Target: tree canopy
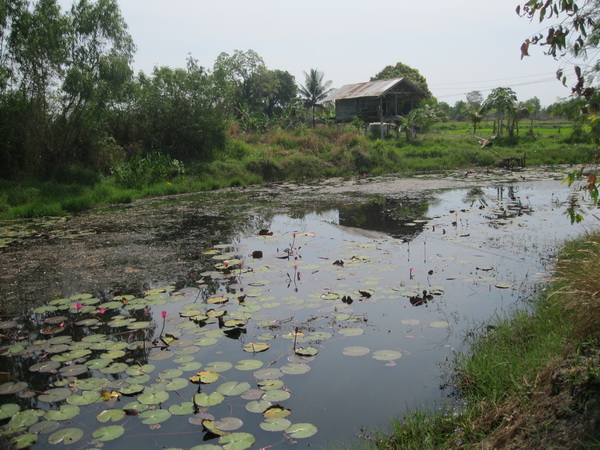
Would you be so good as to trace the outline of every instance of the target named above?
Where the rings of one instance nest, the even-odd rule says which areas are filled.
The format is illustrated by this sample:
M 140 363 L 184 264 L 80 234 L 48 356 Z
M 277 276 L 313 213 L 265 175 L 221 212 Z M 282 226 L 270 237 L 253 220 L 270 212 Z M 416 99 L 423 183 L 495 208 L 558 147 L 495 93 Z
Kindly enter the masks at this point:
M 373 77 L 372 76 L 371 81 L 382 80 L 396 78 L 405 78 L 423 90 L 431 97 L 431 93 L 429 89 L 425 78 L 418 70 L 400 62 L 398 62 L 395 66 L 389 65 L 387 66 Z

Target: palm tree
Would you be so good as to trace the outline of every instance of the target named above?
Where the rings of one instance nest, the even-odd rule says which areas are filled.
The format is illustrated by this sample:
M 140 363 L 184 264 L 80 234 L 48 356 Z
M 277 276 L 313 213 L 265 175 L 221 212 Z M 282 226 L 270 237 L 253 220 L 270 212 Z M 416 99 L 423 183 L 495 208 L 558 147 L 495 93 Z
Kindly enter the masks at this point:
M 332 89 L 330 87 L 332 83 L 331 81 L 324 81 L 324 74 L 317 69 L 310 69 L 309 73 L 304 72 L 305 78 L 305 85 L 299 87 L 300 94 L 303 99 L 304 106 L 311 108 L 312 114 L 312 126 L 315 127 L 315 108 L 318 102 L 326 98 L 329 93 Z
M 505 117 L 509 118 L 509 134 L 513 134 L 513 128 L 510 124 L 510 118 L 515 116 L 517 97 L 515 92 L 510 88 L 504 88 L 500 87 L 492 90 L 492 91 L 484 103 L 485 110 L 495 109 L 497 114 L 498 131 L 498 135 L 502 136 L 504 121 Z

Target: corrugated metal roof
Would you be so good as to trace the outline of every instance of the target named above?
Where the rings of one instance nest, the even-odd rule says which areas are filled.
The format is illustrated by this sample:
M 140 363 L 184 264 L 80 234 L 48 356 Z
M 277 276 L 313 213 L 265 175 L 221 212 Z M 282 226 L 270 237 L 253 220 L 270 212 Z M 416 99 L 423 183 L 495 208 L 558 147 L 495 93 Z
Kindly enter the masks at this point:
M 376 81 L 345 85 L 329 94 L 326 98 L 320 101 L 319 103 L 324 103 L 336 100 L 369 97 L 379 97 L 395 86 L 405 78 L 393 78 L 395 79 L 378 80 Z

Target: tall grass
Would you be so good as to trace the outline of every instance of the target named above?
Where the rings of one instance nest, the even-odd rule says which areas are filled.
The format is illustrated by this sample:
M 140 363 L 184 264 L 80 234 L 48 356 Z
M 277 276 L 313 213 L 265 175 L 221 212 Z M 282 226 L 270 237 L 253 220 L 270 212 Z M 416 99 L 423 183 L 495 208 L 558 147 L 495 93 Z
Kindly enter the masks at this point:
M 593 161 L 596 150 L 595 145 L 570 142 L 567 130 L 562 136 L 541 134 L 544 129 L 561 130 L 564 123 L 536 128 L 533 136 L 497 139 L 491 147 L 480 149 L 477 137 L 470 132 L 466 123 L 438 125 L 436 130 L 409 143 L 402 139 L 375 139 L 357 132 L 355 128 L 346 126 L 303 128 L 291 131 L 276 130 L 259 134 L 242 134 L 231 131 L 223 149 L 213 161 L 200 163 L 188 162 L 184 168 L 174 161 L 161 159 L 159 154 L 142 158 L 139 154 L 133 159 L 114 168 L 112 176 L 104 177 L 86 168 L 69 166 L 56 171 L 51 181 L 28 180 L 17 183 L 0 182 L 0 217 L 27 217 L 76 213 L 96 206 L 113 203 L 127 203 L 141 197 L 167 195 L 268 182 L 291 181 L 330 177 L 400 173 L 410 174 L 416 172 L 493 167 L 499 159 L 526 156 L 528 165 L 585 163 Z M 488 136 L 491 132 L 491 124 L 483 123 L 480 135 Z

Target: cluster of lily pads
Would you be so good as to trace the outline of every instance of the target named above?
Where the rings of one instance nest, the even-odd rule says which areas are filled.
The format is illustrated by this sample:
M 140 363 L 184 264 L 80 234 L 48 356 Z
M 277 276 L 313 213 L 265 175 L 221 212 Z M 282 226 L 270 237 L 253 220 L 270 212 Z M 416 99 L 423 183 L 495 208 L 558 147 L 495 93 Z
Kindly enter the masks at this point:
M 220 244 L 204 252 L 204 268 L 195 287 L 177 290 L 171 285 L 148 290 L 139 296 L 121 295 L 105 300 L 86 294 L 53 300 L 33 310 L 30 317 L 0 322 L 5 379 L 0 381 L 0 421 L 6 422 L 0 431 L 19 449 L 38 443 L 69 444 L 81 441 L 92 448 L 122 438 L 144 426 L 160 437 L 160 429 L 168 430 L 170 421 L 187 421 L 197 429 L 199 440 L 214 440 L 224 449 L 247 449 L 266 433 L 276 433 L 275 441 L 288 442 L 312 437 L 318 427 L 302 420 L 293 421 L 292 409 L 284 403 L 293 396 L 285 377 L 306 374 L 327 341 L 364 335 L 369 318 L 355 311 L 355 306 L 373 304 L 382 299 L 405 299 L 405 305 L 415 305 L 410 300 L 427 289 L 428 297 L 443 295 L 443 289 L 430 283 L 431 272 L 417 281 L 411 267 L 406 280 L 384 284 L 379 273 L 398 271 L 396 256 L 380 247 L 398 245 L 394 241 L 346 242 L 307 262 L 298 251 L 305 244 L 314 245 L 315 233 L 297 233 L 282 237 L 293 245 L 281 243 L 282 236 L 271 234 L 260 236 L 265 247 L 264 257 L 249 260 L 242 255 L 259 255 L 251 250 Z M 397 348 L 372 350 L 361 345 L 347 345 L 341 352 L 347 357 L 370 357 L 393 368 L 404 353 Z M 344 276 L 366 268 L 372 267 L 378 273 L 352 281 Z M 231 415 L 232 402 L 236 403 L 246 401 L 242 418 Z M 448 329 L 450 325 L 446 320 L 434 320 L 424 325 L 433 329 Z M 259 429 L 249 429 L 247 414 L 261 416 Z M 311 283 L 312 291 L 299 292 L 311 276 L 329 285 Z M 410 327 L 423 326 L 417 319 L 402 318 L 399 323 Z M 220 448 L 204 443 L 193 448 Z M 373 255 L 389 259 L 373 261 Z

